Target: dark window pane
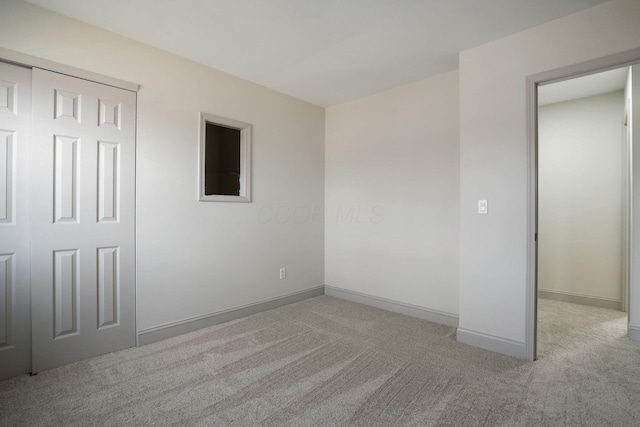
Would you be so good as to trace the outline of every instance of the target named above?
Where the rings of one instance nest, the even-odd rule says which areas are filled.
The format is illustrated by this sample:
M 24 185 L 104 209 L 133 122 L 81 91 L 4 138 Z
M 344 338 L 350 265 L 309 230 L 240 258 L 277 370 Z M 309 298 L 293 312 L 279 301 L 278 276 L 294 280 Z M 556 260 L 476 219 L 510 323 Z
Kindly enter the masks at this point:
M 205 151 L 205 195 L 240 195 L 240 142 L 241 130 L 230 128 L 207 122 L 206 124 Z

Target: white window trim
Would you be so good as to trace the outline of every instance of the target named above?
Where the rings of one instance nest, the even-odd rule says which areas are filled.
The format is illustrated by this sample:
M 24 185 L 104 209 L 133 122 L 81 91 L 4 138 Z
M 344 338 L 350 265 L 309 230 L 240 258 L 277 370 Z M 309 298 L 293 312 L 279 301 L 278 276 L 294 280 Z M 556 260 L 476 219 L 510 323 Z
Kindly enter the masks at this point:
M 198 181 L 199 179 L 198 192 L 199 200 L 209 202 L 251 202 L 251 125 L 247 123 L 210 114 L 201 112 L 200 117 L 199 160 Z M 225 195 L 205 195 L 205 174 L 206 124 L 211 123 L 231 128 L 240 130 L 240 187 L 239 196 Z

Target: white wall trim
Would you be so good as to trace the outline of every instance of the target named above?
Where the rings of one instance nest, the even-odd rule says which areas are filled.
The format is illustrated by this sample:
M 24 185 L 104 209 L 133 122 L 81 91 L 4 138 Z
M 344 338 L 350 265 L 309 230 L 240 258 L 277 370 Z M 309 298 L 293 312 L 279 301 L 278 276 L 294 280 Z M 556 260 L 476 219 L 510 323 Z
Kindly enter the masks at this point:
M 617 299 L 579 293 L 558 290 L 546 289 L 538 287 L 538 296 L 541 298 L 572 303 L 577 304 L 586 305 L 608 309 L 617 310 L 621 310 L 621 300 Z
M 640 48 L 630 50 L 569 66 L 532 75 L 526 78 L 527 128 L 528 178 L 527 234 L 526 241 L 527 262 L 525 304 L 525 328 L 524 359 L 536 360 L 537 296 L 537 204 L 537 85 L 548 84 L 594 73 L 632 65 L 640 60 Z
M 628 335 L 631 340 L 635 341 L 640 342 L 640 328 L 638 327 L 633 326 L 629 325 L 628 331 Z
M 296 292 L 285 295 L 256 302 L 208 314 L 166 324 L 159 326 L 138 331 L 137 335 L 138 341 L 138 346 L 150 344 L 155 342 L 226 322 L 283 306 L 304 300 L 310 298 L 324 295 L 324 285 L 306 290 Z
M 134 83 L 96 73 L 51 61 L 7 49 L 0 47 L 0 60 L 6 62 L 21 66 L 25 66 L 29 68 L 39 68 L 58 73 L 99 83 L 135 92 L 139 91 L 139 85 Z
M 506 339 L 478 332 L 464 329 L 458 328 L 457 333 L 457 341 L 461 343 L 491 351 L 509 356 L 527 360 L 528 359 L 526 350 L 525 343 Z
M 334 297 L 366 305 L 401 314 L 417 318 L 452 327 L 458 327 L 458 316 L 454 314 L 405 303 L 385 298 L 378 297 L 358 292 L 347 290 L 332 286 L 325 285 L 325 294 Z

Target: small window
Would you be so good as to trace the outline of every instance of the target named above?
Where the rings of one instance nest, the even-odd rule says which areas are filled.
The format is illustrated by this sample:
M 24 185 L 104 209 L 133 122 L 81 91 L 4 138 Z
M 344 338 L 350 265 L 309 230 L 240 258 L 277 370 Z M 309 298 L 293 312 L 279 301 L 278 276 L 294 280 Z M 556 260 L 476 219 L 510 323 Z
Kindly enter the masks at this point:
M 250 202 L 250 132 L 251 128 L 249 124 L 204 113 L 201 112 L 200 136 L 199 201 L 210 201 Z

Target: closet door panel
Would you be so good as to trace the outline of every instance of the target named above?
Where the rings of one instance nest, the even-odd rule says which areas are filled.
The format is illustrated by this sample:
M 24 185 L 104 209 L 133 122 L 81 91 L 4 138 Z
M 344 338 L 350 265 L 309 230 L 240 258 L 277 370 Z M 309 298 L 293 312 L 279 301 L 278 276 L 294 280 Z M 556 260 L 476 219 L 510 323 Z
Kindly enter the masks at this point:
M 33 68 L 33 121 L 31 245 L 32 315 L 33 333 L 32 371 L 37 372 L 135 345 L 135 209 L 135 118 L 136 96 L 133 92 L 48 71 Z
M 31 105 L 31 69 L 0 62 L 0 379 L 31 372 L 31 313 L 30 309 L 29 248 L 29 153 Z

